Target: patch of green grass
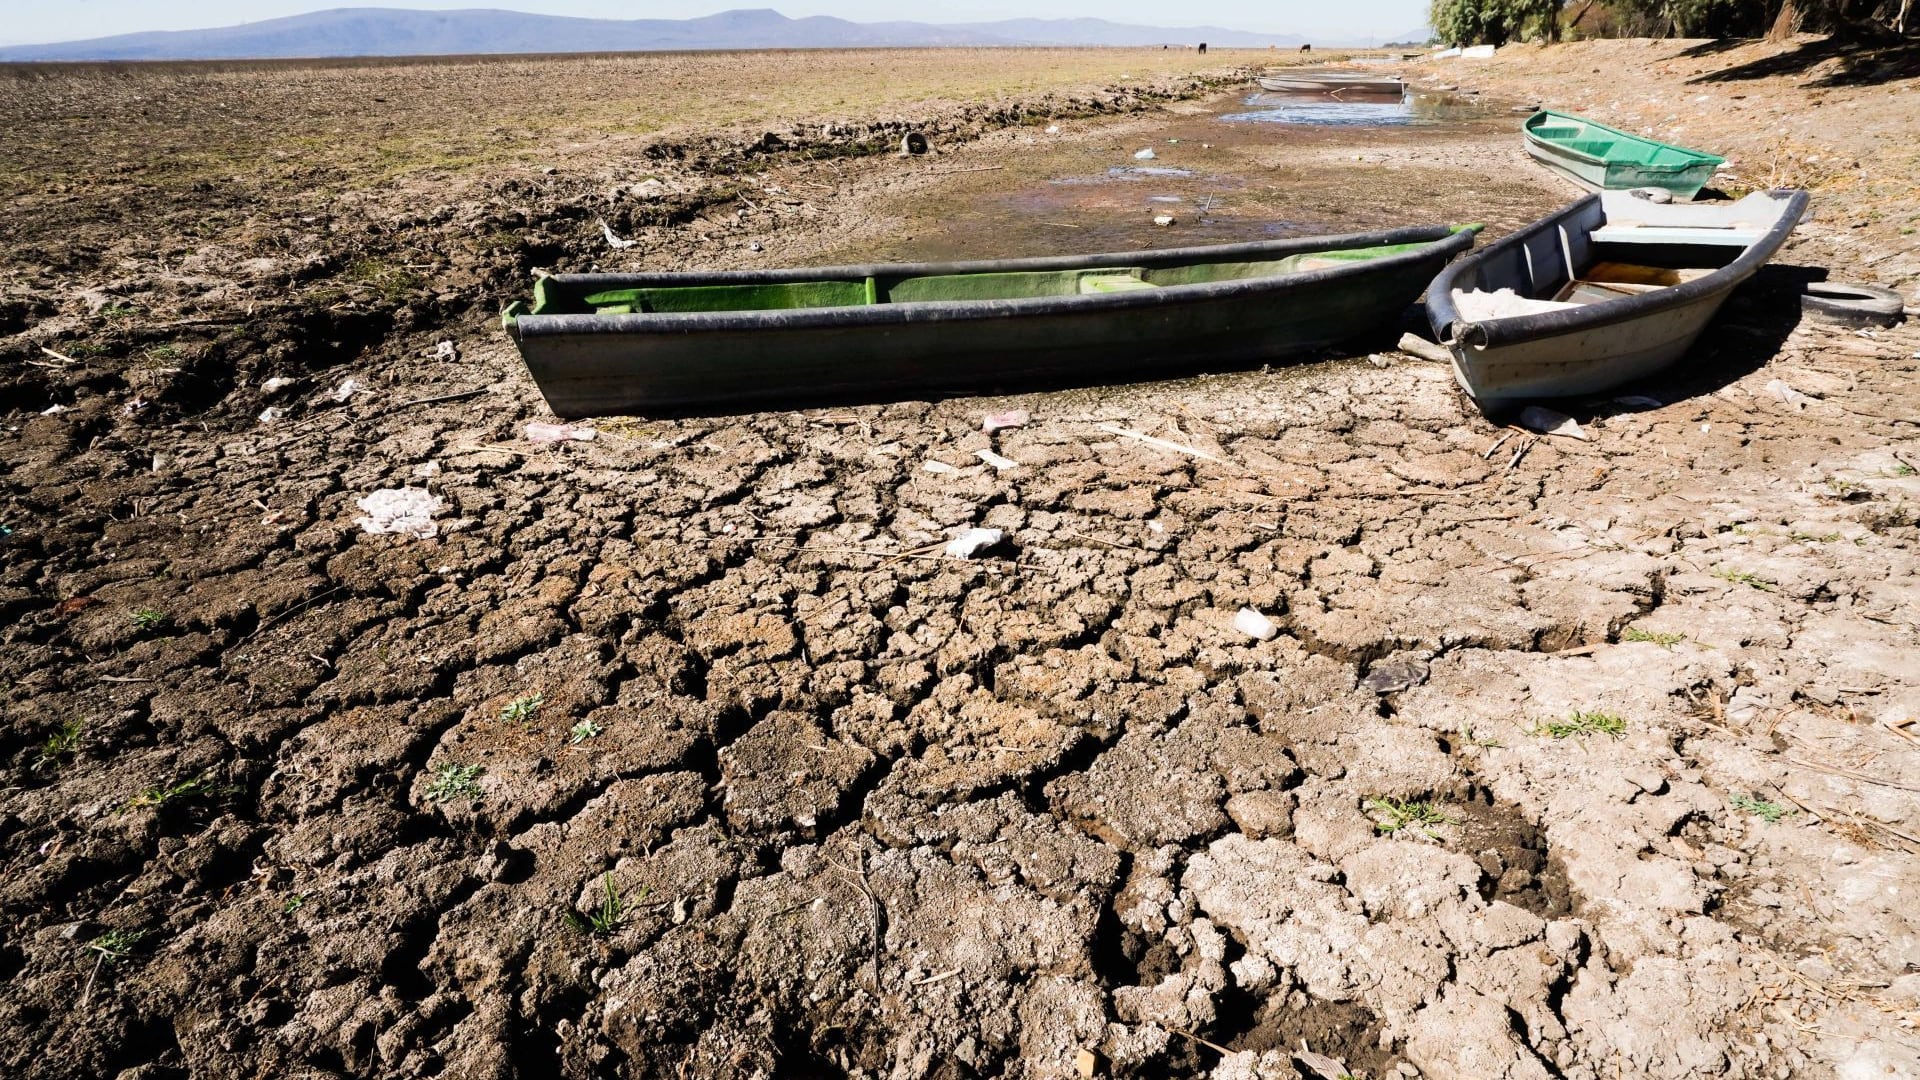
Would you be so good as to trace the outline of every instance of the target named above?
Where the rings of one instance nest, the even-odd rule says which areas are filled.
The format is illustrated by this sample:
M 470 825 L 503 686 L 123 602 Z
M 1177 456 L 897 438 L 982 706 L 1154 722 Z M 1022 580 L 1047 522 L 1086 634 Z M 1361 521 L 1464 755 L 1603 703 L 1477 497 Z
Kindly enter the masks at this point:
M 1651 631 L 1630 625 L 1621 633 L 1621 640 L 1629 642 L 1646 642 L 1669 648 L 1686 640 L 1686 634 L 1670 632 Z
M 427 797 L 438 803 L 458 798 L 476 796 L 481 792 L 477 780 L 484 771 L 484 766 L 449 763 L 441 766 L 435 773 L 433 781 L 426 790 Z
M 344 276 L 348 282 L 370 288 L 385 301 L 395 303 L 402 301 L 412 292 L 424 287 L 425 279 L 407 269 L 378 258 L 363 258 L 349 265 Z
M 1757 817 L 1770 824 L 1777 823 L 1784 817 L 1798 813 L 1798 810 L 1783 803 L 1772 802 L 1757 795 L 1735 794 L 1729 800 L 1730 807 Z
M 1394 835 L 1411 828 L 1434 840 L 1440 839 L 1432 830 L 1433 826 L 1459 823 L 1456 819 L 1451 818 L 1426 801 L 1402 801 L 1384 797 L 1366 799 L 1365 808 L 1374 815 L 1375 830 L 1388 835 Z
M 100 963 L 114 965 L 130 957 L 151 932 L 147 930 L 116 930 L 108 931 L 90 940 L 84 947 L 84 951 L 94 953 Z
M 572 911 L 568 912 L 569 925 L 579 932 L 602 938 L 610 937 L 625 923 L 626 915 L 624 900 L 615 888 L 612 872 L 603 875 L 604 894 L 598 909 L 584 916 Z
M 503 708 L 500 716 L 501 722 L 518 724 L 529 722 L 544 704 L 544 697 L 540 693 L 516 698 Z
M 1830 475 L 1825 481 L 1826 486 L 1834 496 L 1843 500 L 1847 500 L 1865 491 L 1864 485 L 1852 480 Z
M 1774 592 L 1776 587 L 1773 583 L 1750 572 L 1740 571 L 1730 567 L 1720 567 L 1713 572 L 1713 576 L 1737 584 L 1743 584 L 1764 592 Z
M 141 309 L 133 304 L 105 304 L 96 312 L 100 317 L 112 321 L 126 320 L 141 314 Z
M 1626 722 L 1618 715 L 1602 711 L 1585 711 L 1575 710 L 1567 719 L 1560 721 L 1549 721 L 1530 730 L 1530 734 L 1548 736 L 1555 739 L 1603 734 L 1618 738 L 1622 737 L 1626 728 Z
M 1915 475 L 1917 470 L 1912 466 L 1903 461 L 1898 463 L 1891 469 L 1887 470 L 1883 470 L 1884 475 L 1892 477 L 1907 477 Z
M 212 800 L 231 796 L 240 790 L 237 785 L 216 783 L 211 777 L 203 775 L 187 780 L 146 789 L 129 801 L 122 809 L 126 810 L 150 807 L 160 809 L 183 802 L 198 800 Z
M 136 629 L 146 632 L 156 631 L 167 626 L 170 621 L 170 616 L 163 611 L 150 608 L 140 608 L 130 613 L 130 620 Z
M 73 720 L 59 726 L 41 745 L 36 761 L 36 767 L 49 768 L 57 765 L 60 757 L 71 754 L 77 750 L 86 726 L 83 720 Z
M 295 893 L 287 897 L 283 905 L 283 915 L 291 915 L 306 905 L 309 899 L 306 894 Z
M 577 745 L 600 735 L 604 730 L 602 726 L 589 719 L 583 719 L 574 725 L 570 730 L 569 745 Z
M 168 344 L 162 344 L 147 350 L 146 356 L 152 360 L 166 362 L 176 361 L 184 355 L 183 351 L 176 345 Z

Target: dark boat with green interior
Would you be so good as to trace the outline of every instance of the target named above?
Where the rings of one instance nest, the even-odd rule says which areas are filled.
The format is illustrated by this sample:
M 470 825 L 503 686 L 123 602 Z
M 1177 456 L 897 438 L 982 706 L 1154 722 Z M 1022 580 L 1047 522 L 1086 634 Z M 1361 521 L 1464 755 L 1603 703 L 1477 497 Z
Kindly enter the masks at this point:
M 1096 384 L 1242 366 L 1319 349 L 1393 324 L 1449 259 L 1471 247 L 1478 225 L 1419 227 L 1380 232 L 1123 253 L 968 262 L 713 272 L 558 275 L 537 280 L 532 304 L 514 303 L 502 317 L 550 408 L 561 417 L 983 391 L 1015 384 Z

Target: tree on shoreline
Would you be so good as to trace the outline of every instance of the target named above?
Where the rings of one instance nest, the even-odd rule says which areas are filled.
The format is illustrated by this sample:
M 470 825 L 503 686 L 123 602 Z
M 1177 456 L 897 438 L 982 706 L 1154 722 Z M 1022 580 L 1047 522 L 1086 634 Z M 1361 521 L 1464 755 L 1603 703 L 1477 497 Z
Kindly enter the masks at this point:
M 1608 25 L 1621 36 L 1728 37 L 1788 36 L 1796 29 L 1823 32 L 1845 41 L 1903 36 L 1920 26 L 1908 26 L 1912 0 L 1582 0 L 1572 18 L 1577 19 L 1593 6 L 1604 10 Z M 1451 44 L 1502 44 L 1535 36 L 1550 41 L 1560 40 L 1564 0 L 1430 0 L 1429 22 L 1440 39 Z

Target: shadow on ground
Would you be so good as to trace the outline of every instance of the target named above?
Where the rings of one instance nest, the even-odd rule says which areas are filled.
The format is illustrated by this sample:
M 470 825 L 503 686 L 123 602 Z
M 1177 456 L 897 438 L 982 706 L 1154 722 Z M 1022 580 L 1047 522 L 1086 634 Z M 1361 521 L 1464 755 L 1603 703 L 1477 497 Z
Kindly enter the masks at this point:
M 1696 77 L 1691 83 L 1713 83 L 1743 81 L 1805 73 L 1831 60 L 1841 61 L 1835 69 L 1807 84 L 1814 87 L 1873 86 L 1920 75 L 1920 42 L 1904 41 L 1857 42 L 1826 38 L 1784 52 Z M 1744 42 L 1739 39 L 1723 39 L 1692 47 L 1679 55 L 1695 58 L 1717 54 Z

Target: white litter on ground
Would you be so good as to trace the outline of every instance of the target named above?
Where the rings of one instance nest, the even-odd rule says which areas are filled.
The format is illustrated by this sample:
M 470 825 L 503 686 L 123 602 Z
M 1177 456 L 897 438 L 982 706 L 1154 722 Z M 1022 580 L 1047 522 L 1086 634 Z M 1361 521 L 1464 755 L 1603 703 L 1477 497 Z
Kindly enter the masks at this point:
M 924 472 L 942 474 L 953 473 L 959 471 L 956 467 L 942 461 L 930 460 L 923 461 L 921 468 Z
M 1538 406 L 1526 406 L 1516 419 L 1520 426 L 1536 433 L 1574 439 L 1582 441 L 1590 441 L 1590 437 L 1572 417 Z
M 261 385 L 262 394 L 272 395 L 290 387 L 297 381 L 293 378 L 281 376 L 277 376 L 266 380 Z
M 976 456 L 985 463 L 997 469 L 1003 470 L 1018 467 L 1019 463 L 1011 459 L 998 454 L 988 449 L 976 450 Z
M 332 400 L 338 403 L 345 403 L 356 393 L 364 389 L 364 385 L 356 379 L 350 377 L 344 380 L 329 396 Z
M 1234 628 L 1260 641 L 1272 640 L 1278 633 L 1278 627 L 1268 618 L 1259 612 L 1249 607 L 1243 607 L 1236 614 L 1233 621 Z
M 1152 160 L 1157 156 L 1152 148 L 1145 148 L 1135 153 L 1134 158 L 1138 160 Z
M 547 444 L 571 441 L 593 441 L 597 436 L 597 431 L 591 428 L 575 427 L 570 425 L 539 422 L 529 422 L 524 431 L 528 440 L 537 444 Z
M 1005 537 L 1001 529 L 975 527 L 967 529 L 949 543 L 943 551 L 949 556 L 960 558 L 969 558 L 998 544 Z
M 389 533 L 407 535 L 420 539 L 431 539 L 438 535 L 438 526 L 431 518 L 443 508 L 442 499 L 423 489 L 408 487 L 378 490 L 356 501 L 365 514 L 354 521 L 369 535 Z
M 258 417 L 258 422 L 262 424 L 272 424 L 285 417 L 287 410 L 279 407 L 268 407 L 261 412 Z
M 999 430 L 1023 427 L 1030 422 L 1030 414 L 1024 409 L 1014 409 L 1000 412 L 987 414 L 982 420 L 981 431 L 990 434 Z

